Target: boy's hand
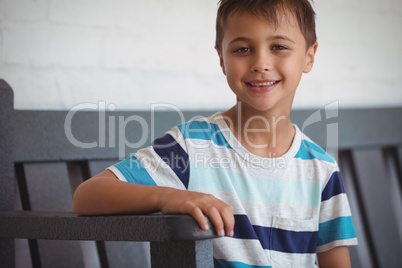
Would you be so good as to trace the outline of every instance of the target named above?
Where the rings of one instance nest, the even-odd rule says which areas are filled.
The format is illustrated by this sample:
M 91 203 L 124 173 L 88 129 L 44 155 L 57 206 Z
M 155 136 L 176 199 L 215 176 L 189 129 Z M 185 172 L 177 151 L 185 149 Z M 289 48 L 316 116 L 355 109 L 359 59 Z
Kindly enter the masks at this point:
M 225 232 L 227 236 L 233 236 L 234 220 L 233 211 L 233 207 L 216 198 L 212 195 L 189 191 L 173 189 L 174 188 L 165 188 L 160 196 L 159 208 L 162 213 L 167 214 L 172 214 L 176 213 L 185 214 L 190 214 L 198 223 L 202 229 L 207 230 L 209 227 L 204 215 L 208 216 L 214 226 L 216 231 L 219 236 L 225 236 Z

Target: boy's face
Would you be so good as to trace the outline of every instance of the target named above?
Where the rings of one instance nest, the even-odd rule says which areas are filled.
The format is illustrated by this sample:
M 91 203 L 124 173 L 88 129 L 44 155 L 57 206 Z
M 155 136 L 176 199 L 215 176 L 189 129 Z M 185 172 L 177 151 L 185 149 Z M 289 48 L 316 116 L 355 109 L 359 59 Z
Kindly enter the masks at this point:
M 277 28 L 269 23 L 263 18 L 258 18 L 246 13 L 231 13 L 227 18 L 222 45 L 222 49 L 219 53 L 221 66 L 230 87 L 237 96 L 237 100 L 243 103 L 243 107 L 261 111 L 271 110 L 282 112 L 290 112 L 295 92 L 303 73 L 308 73 L 311 69 L 314 62 L 314 57 L 318 44 L 315 44 L 307 50 L 305 38 L 302 34 L 296 21 L 292 16 L 281 16 Z

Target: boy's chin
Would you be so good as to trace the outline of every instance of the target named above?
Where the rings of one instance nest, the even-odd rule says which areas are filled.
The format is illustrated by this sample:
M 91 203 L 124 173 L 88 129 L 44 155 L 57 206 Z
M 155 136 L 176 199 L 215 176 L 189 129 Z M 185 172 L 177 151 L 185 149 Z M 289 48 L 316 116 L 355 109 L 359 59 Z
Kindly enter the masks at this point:
M 292 102 L 286 101 L 278 101 L 266 100 L 268 101 L 260 102 L 255 102 L 257 103 L 238 101 L 238 102 L 237 106 L 241 105 L 241 110 L 246 111 L 250 113 L 261 114 L 270 114 L 268 113 L 276 114 L 280 113 L 281 114 L 286 114 L 290 112 L 292 104 Z

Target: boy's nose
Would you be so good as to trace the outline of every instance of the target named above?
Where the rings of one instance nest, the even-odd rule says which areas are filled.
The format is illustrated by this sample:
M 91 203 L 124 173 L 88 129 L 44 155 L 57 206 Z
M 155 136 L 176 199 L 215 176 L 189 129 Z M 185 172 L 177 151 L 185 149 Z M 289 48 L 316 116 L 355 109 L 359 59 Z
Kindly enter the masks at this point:
M 252 65 L 252 72 L 267 72 L 273 69 L 270 63 L 268 55 L 258 54 L 254 56 L 256 57 L 255 58 L 254 61 Z

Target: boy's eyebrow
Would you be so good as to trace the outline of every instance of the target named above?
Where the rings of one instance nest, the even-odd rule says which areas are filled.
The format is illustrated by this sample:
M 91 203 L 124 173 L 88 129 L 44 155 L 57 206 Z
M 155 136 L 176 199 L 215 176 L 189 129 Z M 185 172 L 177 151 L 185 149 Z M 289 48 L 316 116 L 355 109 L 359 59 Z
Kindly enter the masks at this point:
M 234 39 L 229 42 L 229 44 L 231 44 L 235 42 L 242 41 L 249 41 L 252 39 L 245 37 L 238 37 Z
M 275 40 L 280 39 L 284 40 L 294 43 L 296 42 L 294 41 L 290 38 L 286 36 L 282 35 L 276 35 L 271 38 L 269 39 Z
M 275 35 L 271 37 L 268 39 L 275 40 L 284 40 L 294 43 L 296 42 L 294 41 L 290 38 L 286 36 L 282 35 Z M 238 41 L 250 41 L 251 39 L 252 38 L 244 37 L 238 37 L 234 39 L 229 42 L 229 44 L 231 44 Z

